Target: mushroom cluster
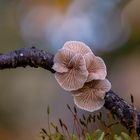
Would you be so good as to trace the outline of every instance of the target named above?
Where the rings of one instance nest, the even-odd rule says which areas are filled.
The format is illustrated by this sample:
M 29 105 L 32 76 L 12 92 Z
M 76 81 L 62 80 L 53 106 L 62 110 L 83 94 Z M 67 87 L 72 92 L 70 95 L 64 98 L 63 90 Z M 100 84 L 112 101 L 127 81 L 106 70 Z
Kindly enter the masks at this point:
M 54 57 L 54 63 L 53 68 L 56 72 L 55 77 L 57 81 L 62 88 L 67 91 L 70 91 L 74 97 L 74 101 L 77 106 L 82 109 L 92 112 L 101 108 L 104 104 L 104 98 L 106 93 L 110 90 L 111 86 L 110 82 L 106 79 L 107 72 L 105 63 L 104 62 L 100 57 L 94 55 L 92 51 L 87 45 L 82 42 L 76 41 L 69 41 L 64 44 L 63 48 L 60 49 Z

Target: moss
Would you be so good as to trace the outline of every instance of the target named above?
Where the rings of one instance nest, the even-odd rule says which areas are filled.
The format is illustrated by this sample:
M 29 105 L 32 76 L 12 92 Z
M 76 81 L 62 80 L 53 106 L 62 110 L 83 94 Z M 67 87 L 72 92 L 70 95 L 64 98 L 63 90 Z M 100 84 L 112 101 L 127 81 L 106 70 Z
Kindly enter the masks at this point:
M 125 128 L 121 125 L 121 123 L 117 120 L 116 116 L 113 115 L 109 112 L 104 113 L 100 112 L 92 114 L 92 113 L 86 114 L 88 115 L 82 114 L 84 115 L 79 116 L 76 107 L 73 107 L 73 108 L 68 105 L 67 106 L 68 110 L 71 112 L 73 119 L 73 130 L 69 130 L 71 129 L 63 122 L 63 119 L 58 119 L 59 124 L 58 126 L 54 123 L 50 121 L 50 110 L 49 108 L 48 119 L 48 128 L 46 129 L 42 128 L 40 134 L 42 140 L 138 140 L 139 138 L 136 133 L 135 129 Z M 119 134 L 118 132 L 119 129 Z

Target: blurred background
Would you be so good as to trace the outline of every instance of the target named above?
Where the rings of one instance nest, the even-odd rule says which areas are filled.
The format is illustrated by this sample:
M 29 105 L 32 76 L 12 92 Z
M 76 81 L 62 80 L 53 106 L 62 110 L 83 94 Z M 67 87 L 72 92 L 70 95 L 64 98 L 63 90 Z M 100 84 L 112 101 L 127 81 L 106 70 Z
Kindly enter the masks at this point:
M 35 46 L 55 54 L 59 48 L 61 48 L 64 43 L 69 40 L 77 40 L 82 41 L 89 45 L 96 54 L 104 58 L 108 68 L 108 77 L 112 84 L 112 89 L 130 103 L 130 94 L 133 94 L 135 100 L 135 104 L 138 110 L 140 110 L 140 44 L 140 0 L 60 0 L 0 0 L 0 52 L 3 53 L 11 51 L 19 48 Z M 41 68 L 36 69 L 28 67 L 26 69 L 22 68 L 18 68 L 13 70 L 4 70 L 0 71 L 0 139 L 5 140 L 27 140 L 32 139 L 37 140 L 41 139 L 39 135 L 40 129 L 47 126 L 47 106 L 49 105 L 51 109 L 51 121 L 57 121 L 60 117 L 64 118 L 67 123 L 72 119 L 70 114 L 66 107 L 66 104 L 73 105 L 73 99 L 71 95 L 62 90 L 56 81 L 53 74 Z M 81 112 L 85 111 L 79 110 Z

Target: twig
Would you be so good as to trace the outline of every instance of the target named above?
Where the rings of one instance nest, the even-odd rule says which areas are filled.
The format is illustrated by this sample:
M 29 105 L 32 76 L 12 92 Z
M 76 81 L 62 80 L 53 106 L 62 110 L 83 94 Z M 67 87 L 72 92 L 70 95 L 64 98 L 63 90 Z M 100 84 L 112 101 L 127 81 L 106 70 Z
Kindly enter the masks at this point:
M 53 61 L 53 55 L 50 54 L 44 50 L 40 50 L 34 47 L 30 47 L 32 48 L 25 48 L 19 49 L 9 53 L 5 54 L 0 54 L 0 67 L 1 71 L 3 69 L 22 67 L 24 67 L 28 66 L 36 68 L 40 67 L 48 70 L 52 72 L 52 73 L 56 72 L 52 69 Z
M 136 127 L 137 134 L 140 134 L 140 113 L 135 109 L 134 108 L 132 105 L 130 105 L 115 93 L 113 91 L 109 91 L 108 93 L 107 91 L 105 98 L 105 102 L 104 107 L 108 109 L 111 113 L 116 115 L 117 117 L 121 122 L 124 126 L 130 129 L 133 129 L 134 127 L 134 123 L 136 124 L 136 125 L 135 129 Z M 135 117 L 134 119 L 134 114 L 136 114 L 137 118 L 137 120 L 135 120 Z M 133 122 L 135 121 L 137 122 Z

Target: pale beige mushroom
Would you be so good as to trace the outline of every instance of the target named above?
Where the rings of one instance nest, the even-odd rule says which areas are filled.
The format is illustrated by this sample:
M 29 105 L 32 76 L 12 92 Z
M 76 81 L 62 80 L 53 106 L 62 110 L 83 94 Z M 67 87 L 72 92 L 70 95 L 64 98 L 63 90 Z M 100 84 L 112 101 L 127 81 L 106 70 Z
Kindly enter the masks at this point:
M 87 69 L 89 73 L 88 77 L 87 82 L 94 80 L 104 80 L 107 74 L 106 66 L 102 58 L 96 56 L 91 53 L 88 53 L 85 55 L 84 56 L 86 63 Z
M 74 52 L 76 53 L 80 53 L 80 54 L 84 55 L 88 53 L 93 53 L 91 49 L 84 43 L 79 41 L 68 41 L 64 44 L 63 48 L 68 49 L 69 49 Z
M 72 58 L 73 56 L 74 58 L 75 53 L 67 49 L 61 49 L 55 54 L 54 59 L 54 64 L 52 68 L 57 72 L 63 73 L 64 72 L 68 72 L 68 70 L 67 66 L 70 61 Z
M 111 88 L 111 83 L 106 79 L 104 80 L 94 80 L 90 82 L 84 84 L 83 88 L 82 88 L 76 91 L 72 91 L 74 97 L 74 101 L 76 105 L 80 108 L 85 110 L 88 111 L 92 112 L 97 110 L 101 108 L 102 106 L 103 108 L 104 103 L 104 99 L 106 92 L 108 92 Z
M 53 69 L 56 71 L 55 76 L 56 79 L 60 86 L 67 91 L 78 90 L 76 89 L 82 88 L 87 79 L 88 73 L 86 66 L 85 61 L 82 55 L 80 54 L 76 54 L 68 49 L 60 49 L 56 55 L 55 54 L 54 60 L 54 64 Z
M 68 72 L 68 69 L 64 64 L 56 63 L 53 65 L 53 69 L 58 72 L 61 73 Z
M 65 43 L 63 47 L 63 48 L 68 49 L 69 49 L 75 53 L 80 53 L 85 59 L 87 67 L 87 69 L 89 73 L 88 77 L 87 82 L 94 80 L 101 80 L 105 79 L 106 75 L 107 75 L 106 66 L 103 60 L 99 57 L 95 56 L 91 50 L 85 43 L 78 41 L 69 41 Z

